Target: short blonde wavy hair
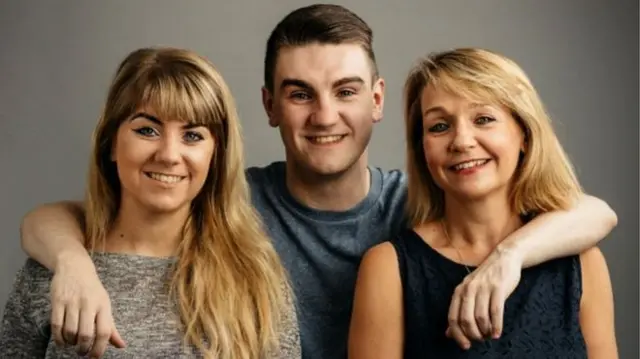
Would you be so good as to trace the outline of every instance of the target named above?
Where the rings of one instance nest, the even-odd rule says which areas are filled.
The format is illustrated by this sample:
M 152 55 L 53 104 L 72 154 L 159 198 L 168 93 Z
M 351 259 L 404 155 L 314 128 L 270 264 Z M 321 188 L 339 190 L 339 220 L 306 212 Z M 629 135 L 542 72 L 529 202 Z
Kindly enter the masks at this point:
M 525 72 L 513 61 L 498 53 L 476 48 L 461 48 L 449 51 L 434 53 L 420 60 L 410 71 L 404 87 L 404 112 L 407 147 L 408 197 L 407 210 L 410 223 L 416 225 L 441 218 L 444 211 L 444 194 L 434 181 L 428 169 L 423 148 L 423 137 L 424 133 L 421 104 L 422 91 L 429 85 L 472 99 L 479 99 L 508 108 L 525 133 L 526 148 L 516 172 L 510 197 L 513 210 L 518 213 L 532 215 L 562 209 L 568 209 L 578 198 L 582 191 L 573 168 L 552 127 L 550 118 L 545 109 L 537 92 Z

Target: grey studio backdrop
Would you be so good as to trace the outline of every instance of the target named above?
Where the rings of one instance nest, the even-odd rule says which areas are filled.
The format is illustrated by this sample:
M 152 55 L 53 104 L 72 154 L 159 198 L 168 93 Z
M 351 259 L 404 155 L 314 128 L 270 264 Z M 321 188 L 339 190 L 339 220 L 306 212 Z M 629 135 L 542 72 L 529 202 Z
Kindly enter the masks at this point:
M 17 270 L 26 259 L 19 246 L 19 222 L 26 211 L 43 202 L 81 198 L 84 189 L 91 136 L 111 78 L 119 61 L 132 49 L 150 45 L 170 45 L 191 48 L 209 57 L 219 68 L 235 94 L 243 123 L 248 165 L 263 165 L 284 156 L 278 132 L 268 126 L 260 101 L 263 53 L 269 31 L 289 10 L 312 2 L 295 0 L 227 1 L 39 1 L 3 0 L 0 7 L 0 196 L 2 240 L 0 244 L 0 303 L 3 308 Z M 386 78 L 387 90 L 384 120 L 375 128 L 371 146 L 371 162 L 386 169 L 405 167 L 401 98 L 402 82 L 414 60 L 428 52 L 462 46 L 481 46 L 502 52 L 518 61 L 532 78 L 555 121 L 556 129 L 588 192 L 606 200 L 619 214 L 619 226 L 601 246 L 608 260 L 615 293 L 616 325 L 621 358 L 638 358 L 638 162 L 638 1 L 542 1 L 538 0 L 394 1 L 353 0 L 341 2 L 369 22 L 375 33 L 374 45 L 382 75 Z

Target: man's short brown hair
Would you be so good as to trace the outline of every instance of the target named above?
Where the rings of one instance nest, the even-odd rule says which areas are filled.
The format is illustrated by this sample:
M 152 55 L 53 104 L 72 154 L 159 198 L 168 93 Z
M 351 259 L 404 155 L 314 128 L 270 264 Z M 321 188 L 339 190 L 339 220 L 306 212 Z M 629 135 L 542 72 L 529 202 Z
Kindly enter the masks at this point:
M 264 86 L 273 93 L 274 87 L 274 76 L 279 49 L 287 47 L 305 46 L 313 43 L 324 44 L 359 44 L 367 54 L 370 60 L 374 79 L 378 77 L 378 70 L 372 46 L 373 34 L 371 29 L 365 21 L 351 11 L 339 5 L 323 4 L 316 4 L 294 10 L 278 23 L 272 32 L 267 42 L 266 53 L 264 63 Z

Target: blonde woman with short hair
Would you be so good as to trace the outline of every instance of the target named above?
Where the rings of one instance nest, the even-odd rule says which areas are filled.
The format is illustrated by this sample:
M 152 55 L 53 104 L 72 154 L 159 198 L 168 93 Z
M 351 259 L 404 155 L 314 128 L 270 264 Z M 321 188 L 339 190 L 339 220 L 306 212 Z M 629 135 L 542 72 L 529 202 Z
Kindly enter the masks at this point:
M 463 285 L 465 280 L 504 239 L 537 215 L 570 208 L 582 192 L 571 165 L 552 128 L 550 120 L 533 86 L 524 71 L 510 59 L 491 51 L 465 48 L 434 54 L 419 62 L 411 72 L 405 86 L 405 110 L 408 162 L 408 214 L 412 227 L 394 238 L 369 250 L 361 263 L 350 332 L 350 359 L 447 358 L 593 358 L 611 359 L 617 357 L 611 284 L 605 260 L 599 249 L 592 248 L 579 255 L 558 258 L 526 267 L 512 293 L 500 293 L 500 287 L 478 291 Z M 491 319 L 458 323 L 461 317 Z M 469 296 L 460 289 L 477 295 Z

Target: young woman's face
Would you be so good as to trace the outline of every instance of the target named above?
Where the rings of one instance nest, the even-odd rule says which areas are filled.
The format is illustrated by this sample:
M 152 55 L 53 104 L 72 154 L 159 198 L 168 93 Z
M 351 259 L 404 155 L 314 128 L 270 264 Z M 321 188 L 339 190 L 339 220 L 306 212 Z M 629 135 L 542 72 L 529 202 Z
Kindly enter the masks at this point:
M 447 194 L 470 200 L 475 200 L 503 190 L 506 195 L 519 161 L 520 152 L 524 150 L 524 134 L 517 122 L 506 108 L 490 104 L 474 102 L 430 85 L 424 89 L 421 99 L 421 105 L 424 131 L 423 136 L 423 147 L 428 169 L 436 184 Z
M 142 109 L 122 123 L 118 130 L 112 151 L 112 160 L 116 162 L 119 178 L 121 183 L 123 200 L 130 199 L 152 212 L 172 212 L 188 206 L 201 190 L 207 178 L 215 146 L 213 136 L 206 127 L 194 127 L 182 121 L 157 117 L 152 109 Z

